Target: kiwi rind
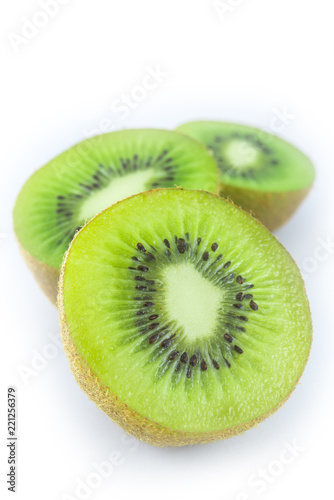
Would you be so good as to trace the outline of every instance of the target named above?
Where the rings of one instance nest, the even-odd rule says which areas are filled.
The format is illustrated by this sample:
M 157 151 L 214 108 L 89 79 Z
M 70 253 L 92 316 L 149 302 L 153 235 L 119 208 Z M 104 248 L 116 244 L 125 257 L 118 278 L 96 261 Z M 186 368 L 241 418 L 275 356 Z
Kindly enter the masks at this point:
M 223 197 L 231 200 L 240 207 L 254 216 L 267 227 L 270 231 L 274 231 L 286 223 L 295 212 L 310 190 L 312 186 L 312 181 L 309 186 L 296 190 L 274 190 L 264 190 L 233 185 L 225 181 L 222 175 L 219 194 Z M 193 133 L 193 127 L 202 127 L 203 131 L 207 124 L 210 127 L 217 126 L 217 131 L 222 126 L 240 127 L 240 131 L 261 132 L 260 130 L 246 125 L 216 121 L 205 121 L 204 120 L 185 123 L 175 129 L 198 140 L 202 140 L 197 132 Z M 296 150 L 292 145 L 273 134 L 265 133 L 266 136 L 279 139 L 279 141 Z
M 243 424 L 225 429 L 219 432 L 195 433 L 174 430 L 163 426 L 141 415 L 119 400 L 109 387 L 103 385 L 99 379 L 84 360 L 72 338 L 67 324 L 62 293 L 60 292 L 58 299 L 58 307 L 60 316 L 62 340 L 70 368 L 78 385 L 96 405 L 126 432 L 140 440 L 159 447 L 177 447 L 189 445 L 203 444 L 229 438 L 243 433 L 256 426 L 276 412 L 287 401 L 297 385 L 299 380 L 285 399 L 275 408 L 263 415 Z M 60 277 L 59 289 L 62 289 L 64 274 L 64 267 Z
M 36 281 L 45 295 L 50 301 L 54 305 L 56 305 L 57 301 L 58 288 L 59 274 L 58 270 L 38 260 L 26 251 L 19 242 L 19 248 L 25 262 L 28 268 L 32 273 Z
M 60 318 L 62 340 L 70 368 L 78 384 L 91 400 L 114 421 L 127 432 L 139 439 L 153 445 L 163 447 L 171 446 L 175 447 L 206 443 L 235 436 L 244 432 L 256 426 L 277 411 L 288 399 L 298 384 L 303 373 L 309 357 L 312 340 L 312 333 L 311 331 L 310 345 L 303 369 L 288 395 L 276 406 L 264 414 L 244 423 L 217 431 L 207 432 L 196 432 L 180 431 L 166 427 L 151 420 L 132 409 L 118 398 L 112 391 L 110 387 L 106 387 L 85 361 L 73 339 L 66 317 L 63 291 L 66 265 L 67 259 L 74 241 L 73 240 L 64 258 L 59 281 L 58 306 Z M 150 191 L 145 194 L 149 195 Z
M 284 225 L 297 209 L 300 204 L 310 191 L 311 188 L 297 191 L 283 192 L 272 192 L 270 193 L 257 190 L 253 190 L 227 185 L 221 185 L 220 192 L 220 196 L 228 199 L 255 217 L 265 226 L 270 230 L 273 231 Z

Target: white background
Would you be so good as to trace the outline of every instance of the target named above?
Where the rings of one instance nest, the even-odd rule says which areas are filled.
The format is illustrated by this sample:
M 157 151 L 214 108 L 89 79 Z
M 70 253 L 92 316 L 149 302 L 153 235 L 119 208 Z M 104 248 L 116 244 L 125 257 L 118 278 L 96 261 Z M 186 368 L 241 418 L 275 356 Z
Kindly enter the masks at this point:
M 328 0 L 226 0 L 219 15 L 211 0 L 123 0 L 65 0 L 53 17 L 38 16 L 41 9 L 39 0 L 17 0 L 1 3 L 1 106 L 0 253 L 1 317 L 0 466 L 1 498 L 13 498 L 6 490 L 6 391 L 8 385 L 16 385 L 18 393 L 18 499 L 50 500 L 84 498 L 83 491 L 76 491 L 78 483 L 97 480 L 94 463 L 102 463 L 116 450 L 121 458 L 110 476 L 86 494 L 86 498 L 123 500 L 133 498 L 154 499 L 187 498 L 198 500 L 310 499 L 333 496 L 332 475 L 334 365 L 333 308 L 333 145 L 333 39 L 332 2 Z M 42 294 L 20 257 L 12 229 L 11 211 L 21 186 L 34 170 L 65 149 L 92 133 L 114 128 L 151 126 L 172 128 L 185 121 L 206 118 L 246 122 L 266 129 L 280 124 L 279 135 L 294 143 L 309 155 L 316 165 L 317 177 L 313 190 L 291 221 L 276 233 L 303 271 L 314 319 L 314 343 L 306 371 L 295 393 L 280 411 L 258 427 L 236 438 L 202 446 L 179 449 L 158 449 L 132 439 L 126 440 L 122 431 L 88 400 L 75 383 L 60 345 L 57 311 Z M 121 118 L 114 105 L 127 94 L 143 97 L 138 89 L 150 68 L 159 68 L 164 75 L 154 89 L 148 91 L 140 103 L 133 99 L 126 115 Z M 32 32 L 31 39 L 18 39 L 27 23 L 24 18 L 45 25 Z M 284 108 L 290 117 L 279 123 L 275 117 Z M 22 369 L 36 370 L 24 380 Z M 297 445 L 295 454 L 285 450 Z M 45 353 L 55 357 L 45 361 Z

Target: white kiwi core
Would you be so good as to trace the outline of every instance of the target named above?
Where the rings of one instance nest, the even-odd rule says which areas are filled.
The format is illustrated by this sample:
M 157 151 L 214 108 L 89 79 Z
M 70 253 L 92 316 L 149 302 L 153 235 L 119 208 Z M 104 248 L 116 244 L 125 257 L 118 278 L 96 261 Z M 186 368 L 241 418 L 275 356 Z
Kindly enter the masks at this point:
M 214 335 L 219 322 L 224 295 L 224 291 L 210 282 L 190 263 L 182 263 L 178 264 L 172 264 L 165 269 L 163 283 L 165 291 L 165 301 L 168 313 L 172 321 L 182 328 L 187 339 L 191 341 L 208 338 Z
M 245 168 L 256 165 L 257 161 L 259 158 L 259 153 L 258 149 L 245 140 L 232 140 L 227 146 L 225 152 L 226 158 L 228 162 L 234 167 L 241 170 Z
M 149 182 L 152 181 L 153 175 L 153 168 L 132 172 L 125 175 L 113 178 L 108 186 L 91 194 L 91 196 L 86 199 L 82 205 L 79 215 L 80 220 L 85 221 L 90 220 L 92 217 L 106 208 L 119 201 L 135 194 L 145 191 Z

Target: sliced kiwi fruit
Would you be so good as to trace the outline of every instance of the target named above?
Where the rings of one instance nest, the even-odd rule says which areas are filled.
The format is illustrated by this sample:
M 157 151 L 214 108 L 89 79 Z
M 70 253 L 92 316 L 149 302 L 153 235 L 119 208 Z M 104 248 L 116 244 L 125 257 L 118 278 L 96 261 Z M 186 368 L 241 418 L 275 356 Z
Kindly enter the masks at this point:
M 221 172 L 221 196 L 229 198 L 244 209 L 249 211 L 271 230 L 276 229 L 287 221 L 307 194 L 313 183 L 315 176 L 313 164 L 300 150 L 276 136 L 250 126 L 214 121 L 194 121 L 180 126 L 177 130 L 197 139 L 205 144 L 214 154 Z
M 61 272 L 58 301 L 63 342 L 70 366 L 79 385 L 98 406 L 129 433 L 152 444 L 162 446 L 178 446 L 212 441 L 229 437 L 245 431 L 269 416 L 283 404 L 296 386 L 308 359 L 312 337 L 310 310 L 301 275 L 290 255 L 269 231 L 254 218 L 228 201 L 207 192 L 172 188 L 148 191 L 118 202 L 95 217 L 76 235 L 65 257 Z
M 92 217 L 110 205 L 126 197 L 153 188 L 179 186 L 218 192 L 219 175 L 216 163 L 212 156 L 202 144 L 177 132 L 149 129 L 119 131 L 101 135 L 81 142 L 54 159 L 35 173 L 25 184 L 18 197 L 14 211 L 14 226 L 19 243 L 26 261 L 42 288 L 54 304 L 56 300 L 58 277 L 63 257 L 75 233 Z

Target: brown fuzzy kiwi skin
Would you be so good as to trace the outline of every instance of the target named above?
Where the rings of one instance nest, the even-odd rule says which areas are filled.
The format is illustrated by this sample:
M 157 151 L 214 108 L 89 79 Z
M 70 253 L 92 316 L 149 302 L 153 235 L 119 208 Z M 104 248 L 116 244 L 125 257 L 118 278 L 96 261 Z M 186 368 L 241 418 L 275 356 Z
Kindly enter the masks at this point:
M 309 357 L 310 351 L 304 365 L 302 372 L 288 395 L 275 407 L 271 409 L 266 413 L 239 425 L 217 431 L 198 433 L 171 429 L 155 422 L 141 415 L 123 402 L 113 393 L 111 388 L 106 386 L 91 369 L 80 353 L 73 339 L 66 319 L 63 290 L 67 259 L 75 237 L 64 257 L 59 280 L 57 305 L 59 313 L 62 342 L 69 365 L 75 379 L 79 386 L 95 404 L 127 433 L 148 444 L 160 447 L 178 447 L 190 445 L 203 444 L 232 437 L 241 434 L 257 425 L 276 412 L 287 401 L 298 384 L 303 373 Z M 218 196 L 211 193 L 206 193 L 214 196 Z M 150 191 L 158 191 L 159 189 Z
M 221 184 L 220 192 L 220 196 L 229 199 L 237 205 L 254 216 L 267 227 L 270 231 L 274 231 L 284 224 L 292 215 L 309 192 L 310 188 L 295 191 L 285 192 L 265 192 L 227 185 Z
M 59 277 L 59 270 L 52 267 L 38 260 L 25 250 L 19 242 L 19 248 L 27 266 L 32 273 L 35 279 L 44 293 L 48 298 L 53 305 L 56 306 L 57 302 L 58 283 Z

